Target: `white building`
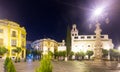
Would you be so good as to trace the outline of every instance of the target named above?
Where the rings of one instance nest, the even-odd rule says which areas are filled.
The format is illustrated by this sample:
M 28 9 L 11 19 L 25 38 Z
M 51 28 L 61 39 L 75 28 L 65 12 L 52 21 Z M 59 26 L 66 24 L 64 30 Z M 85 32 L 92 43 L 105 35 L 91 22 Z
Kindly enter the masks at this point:
M 71 51 L 76 52 L 74 53 L 82 51 L 85 52 L 88 50 L 92 50 L 93 51 L 95 47 L 95 43 L 96 35 L 79 35 L 78 32 L 76 25 L 75 24 L 72 26 L 71 35 Z M 108 50 L 114 48 L 114 46 L 112 42 L 112 39 L 109 39 L 108 35 L 101 35 L 101 40 L 103 44 L 102 47 L 103 49 L 107 49 Z
M 47 54 L 49 50 L 50 51 L 54 53 L 56 51 L 66 51 L 65 41 L 64 40 L 61 42 L 57 42 L 54 40 L 49 38 L 47 39 L 42 39 L 34 41 L 31 45 L 32 47 L 33 48 L 37 50 L 43 51 L 42 52 L 43 54 Z

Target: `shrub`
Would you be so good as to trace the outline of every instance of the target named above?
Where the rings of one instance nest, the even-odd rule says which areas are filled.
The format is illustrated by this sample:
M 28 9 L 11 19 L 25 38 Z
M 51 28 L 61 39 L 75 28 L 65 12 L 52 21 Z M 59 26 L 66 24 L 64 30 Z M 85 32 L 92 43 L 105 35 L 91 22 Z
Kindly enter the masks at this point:
M 36 69 L 36 72 L 52 72 L 52 69 L 51 60 L 49 55 L 44 55 L 41 61 L 40 60 L 40 64 L 39 68 Z
M 5 71 L 6 72 L 16 72 L 16 70 L 13 63 L 11 59 L 7 57 L 4 63 Z
M 16 70 L 12 61 L 13 60 L 10 60 L 7 66 L 7 70 L 6 68 L 7 72 L 16 72 Z

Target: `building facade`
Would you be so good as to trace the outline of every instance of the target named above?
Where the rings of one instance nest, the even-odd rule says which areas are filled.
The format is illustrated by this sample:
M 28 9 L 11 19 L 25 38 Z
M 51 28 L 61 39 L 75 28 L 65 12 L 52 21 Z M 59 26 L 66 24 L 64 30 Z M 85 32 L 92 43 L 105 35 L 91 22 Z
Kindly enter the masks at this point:
M 76 24 L 73 24 L 71 32 L 71 51 L 75 52 L 74 53 L 82 51 L 85 52 L 88 50 L 90 50 L 94 51 L 95 45 L 95 43 L 96 35 L 80 35 L 78 34 L 78 30 L 76 26 Z M 112 39 L 109 39 L 108 35 L 101 35 L 102 47 L 103 49 L 107 49 L 108 50 L 114 48 L 114 46 L 112 42 Z
M 42 51 L 42 54 L 48 54 L 49 50 L 50 51 L 54 53 L 56 51 L 66 51 L 65 41 L 63 40 L 62 42 L 58 42 L 52 39 L 48 38 L 46 39 L 42 39 L 34 41 L 31 46 L 33 46 L 31 47 L 37 50 Z
M 14 59 L 18 56 L 17 55 L 13 50 L 17 48 L 15 47 L 20 47 L 22 51 L 20 52 L 19 56 L 22 60 L 23 59 L 26 57 L 26 31 L 24 27 L 19 27 L 21 26 L 17 23 L 12 21 L 6 20 L 0 20 L 0 46 L 2 46 L 6 48 L 7 48 L 8 51 L 5 55 L 1 56 L 0 57 L 4 59 L 8 56 L 9 57 L 13 59 Z

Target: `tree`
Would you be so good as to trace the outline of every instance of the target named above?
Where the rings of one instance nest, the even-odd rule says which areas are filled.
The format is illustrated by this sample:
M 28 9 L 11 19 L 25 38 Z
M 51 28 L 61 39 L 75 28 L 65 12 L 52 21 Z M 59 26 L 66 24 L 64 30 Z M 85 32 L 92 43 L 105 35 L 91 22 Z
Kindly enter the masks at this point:
M 0 47 L 0 55 L 4 55 L 7 51 L 8 50 L 4 47 Z
M 15 47 L 17 48 L 12 50 L 16 53 L 17 53 L 16 62 L 20 61 L 19 55 L 22 50 L 20 47 Z M 18 61 L 18 59 L 19 59 L 19 60 Z
M 52 72 L 52 67 L 51 60 L 51 56 L 49 55 L 44 55 L 40 62 L 40 66 L 36 69 L 36 72 Z
M 88 50 L 86 53 L 87 56 L 88 54 L 88 58 L 89 60 L 92 55 L 93 55 L 93 51 Z
M 68 58 L 71 50 L 71 33 L 69 25 L 68 24 L 67 30 L 66 41 L 67 53 Z
M 79 52 L 78 52 L 75 54 L 77 59 L 81 59 L 79 60 L 84 59 L 85 53 L 81 51 Z
M 104 59 L 106 56 L 108 56 L 108 50 L 104 49 L 102 49 Z
M 119 51 L 115 49 L 110 49 L 110 60 L 118 60 L 118 59 L 120 55 Z
M 82 58 L 83 59 L 84 59 L 85 53 L 82 51 L 80 51 L 80 55 Z
M 33 62 L 35 58 L 40 59 L 41 55 L 42 55 L 42 51 L 37 50 L 33 50 L 32 53 L 34 57 L 33 60 Z

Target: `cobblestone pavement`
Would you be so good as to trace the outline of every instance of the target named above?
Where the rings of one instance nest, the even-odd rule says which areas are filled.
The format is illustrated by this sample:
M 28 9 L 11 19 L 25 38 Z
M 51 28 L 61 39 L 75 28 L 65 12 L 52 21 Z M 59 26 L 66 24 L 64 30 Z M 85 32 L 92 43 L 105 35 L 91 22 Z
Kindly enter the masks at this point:
M 53 68 L 53 72 L 120 72 L 120 70 L 116 69 L 118 70 L 106 69 L 102 68 L 104 67 L 100 68 L 95 67 L 97 68 L 94 67 L 91 67 L 87 65 L 83 62 L 77 61 L 66 61 L 68 62 L 62 61 L 52 61 Z M 15 63 L 15 66 L 17 70 L 17 72 L 35 72 L 35 70 L 39 65 L 39 61 L 34 61 L 36 62 L 25 62 Z

